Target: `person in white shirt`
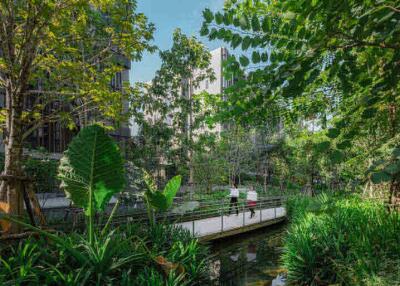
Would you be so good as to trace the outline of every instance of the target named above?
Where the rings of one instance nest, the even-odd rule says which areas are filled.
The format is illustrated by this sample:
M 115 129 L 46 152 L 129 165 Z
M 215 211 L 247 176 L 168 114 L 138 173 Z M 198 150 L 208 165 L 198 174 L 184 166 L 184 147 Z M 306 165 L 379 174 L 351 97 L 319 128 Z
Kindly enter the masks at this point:
M 237 184 L 235 183 L 234 182 L 232 186 L 230 189 L 230 199 L 229 210 L 228 215 L 230 215 L 233 206 L 234 207 L 235 205 L 236 209 L 236 215 L 240 214 L 239 213 L 238 203 L 239 191 L 237 188 Z
M 247 202 L 249 209 L 251 213 L 250 218 L 254 217 L 255 213 L 255 209 L 257 200 L 257 192 L 255 191 L 253 186 L 250 186 L 249 190 L 247 192 Z

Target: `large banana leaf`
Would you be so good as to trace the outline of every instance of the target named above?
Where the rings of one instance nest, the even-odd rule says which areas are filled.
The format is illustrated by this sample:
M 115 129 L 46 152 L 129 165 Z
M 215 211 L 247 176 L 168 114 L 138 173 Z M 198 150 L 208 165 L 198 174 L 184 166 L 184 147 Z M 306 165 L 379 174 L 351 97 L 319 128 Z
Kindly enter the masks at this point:
M 120 192 L 123 189 L 125 182 L 123 162 L 117 145 L 106 132 L 104 128 L 98 125 L 92 125 L 81 130 L 77 136 L 72 141 L 60 162 L 59 171 L 59 177 L 61 181 L 61 186 L 64 190 L 68 198 L 72 200 L 73 204 L 83 208 L 86 214 L 90 215 L 93 210 L 99 211 L 104 209 L 105 205 L 109 202 L 113 194 Z

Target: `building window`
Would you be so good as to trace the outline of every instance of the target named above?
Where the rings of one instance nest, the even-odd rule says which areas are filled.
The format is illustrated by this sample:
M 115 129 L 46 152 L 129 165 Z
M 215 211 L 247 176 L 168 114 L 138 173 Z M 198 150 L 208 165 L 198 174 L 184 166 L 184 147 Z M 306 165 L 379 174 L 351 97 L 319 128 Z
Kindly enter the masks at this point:
M 205 87 L 206 85 L 206 89 L 209 89 L 209 80 L 206 80 Z
M 117 72 L 113 78 L 112 77 L 111 83 L 111 87 L 115 90 L 121 90 L 122 88 L 122 74 L 121 72 Z

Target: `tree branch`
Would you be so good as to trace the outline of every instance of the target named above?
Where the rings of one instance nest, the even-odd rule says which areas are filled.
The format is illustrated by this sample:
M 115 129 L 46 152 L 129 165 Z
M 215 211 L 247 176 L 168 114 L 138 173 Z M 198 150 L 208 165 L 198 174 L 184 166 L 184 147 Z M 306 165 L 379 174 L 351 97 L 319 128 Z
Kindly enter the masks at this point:
M 392 6 L 387 5 L 383 5 L 382 7 L 387 8 L 397 13 L 400 13 L 400 9 L 396 8 Z
M 338 46 L 335 48 L 347 49 L 355 47 L 361 47 L 365 46 L 376 47 L 392 49 L 399 49 L 400 45 L 398 44 L 387 44 L 383 42 L 370 42 L 362 40 L 357 39 L 341 31 L 340 31 L 336 34 L 340 36 L 341 36 L 348 40 L 354 42 L 343 46 Z

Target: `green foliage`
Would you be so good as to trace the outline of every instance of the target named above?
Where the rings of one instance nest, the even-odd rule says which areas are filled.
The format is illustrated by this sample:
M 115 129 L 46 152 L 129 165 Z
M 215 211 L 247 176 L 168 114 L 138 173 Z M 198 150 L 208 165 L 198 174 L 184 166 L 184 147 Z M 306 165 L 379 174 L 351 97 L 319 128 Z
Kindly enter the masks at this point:
M 40 278 L 40 274 L 42 270 L 38 263 L 41 258 L 43 258 L 43 251 L 39 249 L 39 245 L 30 238 L 22 243 L 21 242 L 15 247 L 8 249 L 5 247 L 0 249 L 0 285 L 18 285 L 24 283 L 39 284 Z
M 224 95 L 225 101 L 215 101 L 218 108 L 217 120 L 228 121 L 234 120 L 247 126 L 262 125 L 271 120 L 278 118 L 283 122 L 289 148 L 294 157 L 288 156 L 297 166 L 302 164 L 296 160 L 303 160 L 307 175 L 321 181 L 329 181 L 344 185 L 362 182 L 369 184 L 370 180 L 380 184 L 376 189 L 384 186 L 383 182 L 390 181 L 392 186 L 397 186 L 400 178 L 395 166 L 397 162 L 388 151 L 398 147 L 400 116 L 399 88 L 400 30 L 397 24 L 400 18 L 397 1 L 375 2 L 353 1 L 270 1 L 243 0 L 239 1 L 226 1 L 222 17 L 228 16 L 233 20 L 227 24 L 214 22 L 212 12 L 203 24 L 205 30 L 213 26 L 213 32 L 209 31 L 209 37 L 212 41 L 211 33 L 219 34 L 222 40 L 234 47 L 241 43 L 244 54 L 237 60 L 233 56 L 225 67 L 225 74 L 241 74 L 247 69 L 245 78 L 237 81 L 235 85 L 225 90 Z M 309 148 L 309 144 L 298 146 L 303 140 L 306 133 L 309 141 L 314 142 L 318 150 Z M 246 58 L 250 58 L 255 65 L 250 67 Z M 378 164 L 372 163 L 381 160 L 386 161 Z M 372 167 L 375 173 L 368 171 Z
M 397 140 L 395 137 L 395 142 L 386 145 L 379 149 L 379 156 L 369 167 L 367 173 L 370 177 L 371 181 L 375 184 L 380 184 L 394 181 L 400 179 L 400 159 L 398 155 L 400 149 L 397 147 Z M 395 190 L 395 198 L 397 195 Z M 394 145 L 396 147 L 391 147 Z
M 217 147 L 215 146 L 212 151 L 206 152 L 199 152 L 195 154 L 193 162 L 194 176 L 194 182 L 198 188 L 203 190 L 208 193 L 211 193 L 213 185 L 219 185 L 228 183 L 227 178 L 226 162 L 222 156 L 222 154 L 216 150 L 219 146 Z
M 17 244 L 1 245 L 0 250 L 0 285 L 128 285 L 192 285 L 206 283 L 208 276 L 208 269 L 205 263 L 207 255 L 207 248 L 201 245 L 185 230 L 170 226 L 158 225 L 148 228 L 141 225 L 129 224 L 113 231 L 104 236 L 98 237 L 93 245 L 88 244 L 87 239 L 76 233 L 59 236 L 69 247 L 73 248 L 82 254 L 82 260 L 76 258 L 68 249 L 56 244 L 50 243 L 43 239 L 36 240 L 32 238 L 21 241 Z M 182 274 L 172 271 L 166 277 L 153 258 L 164 255 L 172 263 L 180 263 L 186 271 Z M 157 284 L 143 284 L 145 278 Z
M 145 237 L 148 242 L 147 248 L 152 252 L 151 256 L 154 257 L 163 254 L 167 260 L 173 263 L 178 263 L 182 265 L 184 270 L 183 275 L 180 276 L 177 274 L 170 277 L 166 277 L 167 281 L 174 280 L 181 281 L 182 284 L 167 284 L 170 285 L 193 285 L 207 285 L 207 281 L 209 280 L 208 266 L 206 261 L 209 254 L 207 248 L 192 237 L 189 231 L 170 225 L 155 224 L 148 229 L 144 229 L 137 224 L 135 228 L 128 227 L 128 233 L 133 233 L 140 237 Z M 142 277 L 138 276 L 138 280 L 146 277 L 148 270 L 145 269 L 142 273 Z
M 162 191 L 157 190 L 155 183 L 151 175 L 144 171 L 144 176 L 145 182 L 147 186 L 147 189 L 144 194 L 145 199 L 148 205 L 150 206 L 155 210 L 163 212 L 167 211 L 171 207 L 173 203 L 173 199 L 175 198 L 176 194 L 180 188 L 181 184 L 181 176 L 176 176 L 170 179 Z
M 81 130 L 75 138 L 71 142 L 68 148 L 60 162 L 59 171 L 59 178 L 61 181 L 61 187 L 76 206 L 82 207 L 88 216 L 90 212 L 103 210 L 113 195 L 123 190 L 125 182 L 123 161 L 118 147 L 116 144 L 106 132 L 106 130 L 98 125 L 92 125 Z
M 59 163 L 58 160 L 42 158 L 44 159 L 29 158 L 24 164 L 24 169 L 27 175 L 28 176 L 34 178 L 36 186 L 36 191 L 39 193 L 49 193 L 54 192 L 58 190 L 59 181 L 57 177 L 57 172 Z
M 49 193 L 56 192 L 59 187 L 59 181 L 57 178 L 57 172 L 59 163 L 58 160 L 53 159 L 46 153 L 38 152 L 40 158 L 35 158 L 30 156 L 25 160 L 23 160 L 22 164 L 27 176 L 34 179 L 35 187 L 35 192 L 40 193 Z M 4 169 L 4 154 L 0 154 L 0 170 L 3 171 Z M 38 150 L 32 150 L 35 152 Z
M 196 38 L 185 35 L 180 29 L 176 29 L 173 34 L 173 44 L 169 50 L 160 51 L 161 66 L 151 84 L 139 84 L 137 97 L 132 100 L 139 103 L 134 106 L 135 121 L 141 125 L 141 142 L 131 147 L 130 152 L 137 166 L 157 174 L 167 166 L 184 176 L 189 171 L 195 150 L 202 148 L 200 140 L 194 140 L 194 135 L 197 130 L 208 127 L 204 117 L 212 111 L 213 106 L 207 103 L 207 94 L 195 92 L 201 82 L 212 81 L 216 78 L 210 65 L 211 55 L 205 46 Z M 163 185 L 162 178 L 156 178 L 157 185 Z M 209 17 L 211 11 L 204 11 L 205 17 Z M 218 16 L 219 21 L 224 21 Z M 151 115 L 153 120 L 148 120 Z
M 363 201 L 356 197 L 348 198 L 335 198 L 324 196 L 314 198 L 302 197 L 293 198 L 288 204 L 292 220 L 292 224 L 285 240 L 285 251 L 283 257 L 284 264 L 287 268 L 289 281 L 298 285 L 313 285 L 330 284 L 351 285 L 378 285 L 373 283 L 380 280 L 382 285 L 395 285 L 400 282 L 400 277 L 397 270 L 400 262 L 399 238 L 398 233 L 400 226 L 400 218 L 398 213 L 388 213 L 383 205 L 375 202 Z
M 76 115 L 83 114 L 82 104 L 86 106 L 86 110 L 97 108 L 97 118 L 111 118 L 118 122 L 125 120 L 128 115 L 123 108 L 123 101 L 130 97 L 129 86 L 122 86 L 117 90 L 109 84 L 116 74 L 126 69 L 126 62 L 139 60 L 144 50 L 154 51 L 154 47 L 150 43 L 155 27 L 148 23 L 146 16 L 141 13 L 136 12 L 137 4 L 135 0 L 114 1 L 88 1 L 60 0 L 52 1 L 44 0 L 39 3 L 32 1 L 6 1 L 0 4 L 3 16 L 0 21 L 2 26 L 14 26 L 14 33 L 1 32 L 2 43 L 0 59 L 0 71 L 3 76 L 0 85 L 9 101 L 18 102 L 18 112 L 15 113 L 23 127 L 17 138 L 22 141 L 45 123 L 58 121 L 64 128 L 76 129 Z M 21 93 L 14 92 L 5 87 L 9 80 Z M 4 112 L 3 120 L 12 113 L 11 109 Z M 33 105 L 27 105 L 23 98 L 28 98 Z M 7 131 L 13 126 L 6 126 Z
M 186 282 L 182 281 L 183 277 L 175 274 L 175 272 L 171 272 L 167 277 L 165 280 L 163 274 L 159 272 L 153 268 L 145 268 L 145 270 L 139 274 L 135 281 L 134 285 L 153 286 L 171 286 L 188 285 Z
M 3 250 L 1 263 L 6 267 L 0 269 L 0 280 L 8 281 L 9 285 L 23 284 L 31 282 L 39 285 L 44 283 L 54 285 L 96 285 L 106 283 L 111 283 L 118 280 L 121 273 L 130 269 L 134 269 L 144 263 L 146 255 L 143 249 L 140 250 L 141 244 L 137 239 L 135 243 L 123 237 L 121 233 L 110 232 L 106 236 L 97 238 L 93 244 L 89 244 L 87 240 L 78 234 L 71 234 L 67 236 L 61 235 L 58 239 L 63 241 L 63 244 L 52 244 L 48 245 L 44 240 L 34 240 L 22 241 L 16 249 L 11 245 Z M 73 253 L 80 253 L 79 257 Z
M 245 67 L 248 65 L 249 65 L 249 59 L 245 56 L 242 55 L 239 60 L 240 60 L 241 65 Z
M 105 129 L 98 125 L 92 125 L 81 130 L 77 136 L 72 140 L 59 165 L 59 178 L 61 181 L 61 188 L 63 188 L 67 195 L 76 206 L 83 208 L 88 219 L 89 223 L 88 235 L 90 244 L 92 244 L 94 239 L 94 232 L 93 223 L 96 212 L 103 210 L 113 195 L 122 191 L 125 183 L 124 168 L 122 158 L 118 147 L 111 137 L 107 134 Z

